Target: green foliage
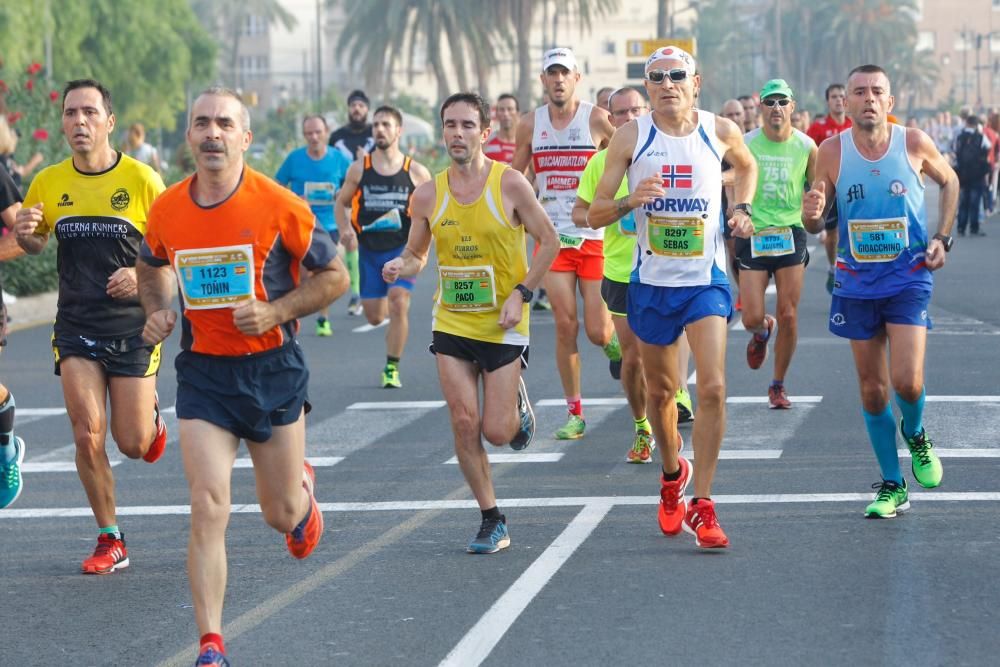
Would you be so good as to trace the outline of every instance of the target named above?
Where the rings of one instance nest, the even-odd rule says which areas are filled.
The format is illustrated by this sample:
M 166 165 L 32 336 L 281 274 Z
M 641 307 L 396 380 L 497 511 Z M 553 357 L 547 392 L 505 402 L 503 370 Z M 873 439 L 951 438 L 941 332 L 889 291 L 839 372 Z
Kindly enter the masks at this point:
M 41 63 L 31 63 L 22 72 L 15 72 L 7 68 L 0 68 L 0 94 L 5 100 L 7 122 L 20 134 L 14 160 L 20 164 L 26 164 L 32 156 L 39 152 L 43 159 L 42 164 L 52 164 L 65 158 L 69 151 L 61 136 L 61 92 L 46 85 L 43 76 L 44 72 Z
M 42 253 L 35 256 L 24 255 L 16 259 L 0 263 L 0 281 L 3 285 L 4 290 L 16 296 L 26 296 L 54 290 L 58 288 L 58 279 L 56 267 L 57 241 L 51 237 Z

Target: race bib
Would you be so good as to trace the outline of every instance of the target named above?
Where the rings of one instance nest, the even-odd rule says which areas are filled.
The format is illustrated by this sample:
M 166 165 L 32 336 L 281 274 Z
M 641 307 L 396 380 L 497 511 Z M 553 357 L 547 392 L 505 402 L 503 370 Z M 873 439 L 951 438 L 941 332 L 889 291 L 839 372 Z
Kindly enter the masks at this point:
M 470 267 L 439 267 L 439 304 L 447 310 L 459 312 L 478 312 L 494 310 L 497 306 L 493 266 L 472 266 Z
M 581 237 L 570 236 L 559 232 L 560 248 L 574 248 L 578 249 L 583 245 L 584 239 Z
M 398 231 L 402 229 L 402 220 L 398 209 L 392 209 L 369 224 L 362 227 L 361 232 L 385 232 Z
M 905 218 L 893 218 L 876 220 L 848 220 L 848 231 L 851 254 L 856 261 L 860 263 L 892 262 L 908 247 L 908 226 Z
M 619 220 L 619 230 L 622 235 L 627 236 L 636 236 L 636 223 L 634 213 L 634 211 L 631 211 Z
M 704 239 L 705 235 L 704 220 L 700 218 L 681 218 L 649 216 L 647 222 L 649 248 L 654 254 L 664 257 L 683 259 L 699 259 L 704 257 Z
M 769 227 L 754 232 L 751 238 L 751 254 L 752 258 L 771 257 L 778 257 L 792 254 L 795 250 L 795 245 L 792 227 Z
M 235 303 L 254 299 L 254 264 L 253 245 L 242 245 L 216 248 L 180 250 L 175 253 L 174 266 L 185 308 L 196 310 L 228 307 Z
M 303 198 L 312 206 L 333 206 L 336 190 L 333 183 L 325 182 L 304 182 Z

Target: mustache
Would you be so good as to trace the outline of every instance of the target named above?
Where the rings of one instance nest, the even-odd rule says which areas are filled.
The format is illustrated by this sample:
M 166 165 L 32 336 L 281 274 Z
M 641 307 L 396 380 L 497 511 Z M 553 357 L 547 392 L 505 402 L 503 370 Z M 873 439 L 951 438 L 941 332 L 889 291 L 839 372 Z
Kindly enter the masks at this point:
M 226 152 L 225 144 L 221 142 L 206 140 L 199 145 L 199 152 Z

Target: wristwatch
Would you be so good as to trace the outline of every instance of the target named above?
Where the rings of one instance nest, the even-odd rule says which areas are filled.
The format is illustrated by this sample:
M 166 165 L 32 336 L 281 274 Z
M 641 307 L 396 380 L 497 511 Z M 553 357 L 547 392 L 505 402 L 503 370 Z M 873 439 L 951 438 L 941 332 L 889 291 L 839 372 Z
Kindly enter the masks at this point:
M 521 283 L 519 283 L 514 286 L 514 289 L 522 294 L 522 299 L 524 303 L 528 303 L 532 300 L 533 296 L 533 292 Z
M 752 207 L 750 203 L 738 203 L 733 206 L 734 213 L 737 211 L 741 211 L 748 217 L 752 217 Z
M 941 241 L 941 242 L 946 252 L 950 252 L 952 248 L 955 239 L 951 236 L 938 233 L 931 238 Z

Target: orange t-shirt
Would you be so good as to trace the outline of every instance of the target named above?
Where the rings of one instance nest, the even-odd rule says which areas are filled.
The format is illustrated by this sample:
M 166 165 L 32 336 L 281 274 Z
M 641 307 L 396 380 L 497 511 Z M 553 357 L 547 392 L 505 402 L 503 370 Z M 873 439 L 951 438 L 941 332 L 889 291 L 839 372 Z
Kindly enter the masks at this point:
M 324 267 L 338 255 L 328 233 L 324 232 L 307 204 L 293 193 L 251 168 L 245 166 L 240 185 L 226 200 L 210 207 L 199 206 L 191 196 L 195 174 L 167 189 L 153 204 L 149 212 L 146 234 L 140 256 L 151 266 L 173 266 L 180 287 L 183 320 L 181 346 L 184 350 L 217 356 L 238 356 L 262 352 L 279 347 L 293 338 L 298 328 L 297 320 L 286 322 L 258 336 L 244 335 L 234 326 L 231 301 L 249 298 L 272 302 L 296 288 L 300 281 L 300 265 L 311 270 Z

